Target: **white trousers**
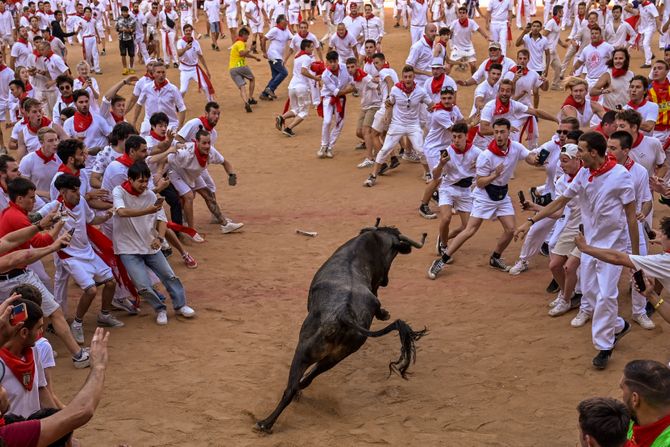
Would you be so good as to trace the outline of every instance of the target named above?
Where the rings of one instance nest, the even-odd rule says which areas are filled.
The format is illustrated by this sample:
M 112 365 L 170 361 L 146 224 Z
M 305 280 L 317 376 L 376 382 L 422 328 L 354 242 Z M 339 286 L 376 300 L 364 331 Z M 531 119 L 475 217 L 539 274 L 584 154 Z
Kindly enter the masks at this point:
M 556 219 L 546 218 L 548 219 L 543 219 L 531 226 L 529 231 L 526 236 L 520 252 L 519 259 L 527 261 L 539 253 L 542 245 L 548 238 L 556 222 Z
M 410 141 L 415 151 L 422 152 L 423 150 L 424 136 L 421 128 L 418 124 L 413 126 L 400 126 L 396 124 L 391 124 L 385 137 L 383 145 L 376 157 L 375 161 L 380 164 L 384 162 L 403 136 L 406 136 Z
M 490 27 L 490 31 L 491 41 L 500 43 L 502 54 L 506 56 L 507 44 L 507 22 L 491 22 Z
M 644 50 L 645 64 L 650 65 L 652 60 L 652 54 L 651 44 L 652 38 L 656 30 L 645 30 L 641 31 L 642 37 L 642 46 Z
M 323 118 L 322 131 L 321 146 L 329 148 L 333 148 L 342 130 L 344 122 L 344 117 L 340 117 L 334 105 L 330 104 L 330 97 L 325 97 L 323 101 Z
M 188 89 L 189 83 L 192 81 L 196 83 L 202 90 L 205 94 L 208 101 L 213 101 L 213 99 L 208 86 L 203 77 L 203 76 L 198 74 L 198 70 L 194 67 L 186 70 L 180 68 L 180 93 L 184 96 Z
M 174 31 L 164 32 L 166 31 L 161 30 L 161 45 L 163 49 L 163 58 L 166 64 L 168 64 L 171 62 L 178 63 L 176 44 L 175 46 L 175 38 L 176 32 Z
M 84 60 L 92 67 L 95 72 L 99 72 L 100 70 L 99 54 L 97 45 L 97 41 L 95 36 L 88 36 L 83 38 L 82 47 L 84 55 Z
M 530 18 L 531 10 L 530 11 L 531 0 L 518 0 L 516 8 L 516 24 L 517 28 L 522 28 L 526 26 L 526 24 L 530 22 Z M 521 8 L 522 4 L 524 8 L 523 14 L 522 15 Z
M 614 345 L 615 334 L 624 329 L 624 320 L 618 316 L 618 289 L 617 284 L 622 271 L 622 267 L 603 262 L 583 253 L 582 252 L 580 268 L 580 282 L 583 295 L 580 310 L 592 315 L 592 339 L 594 346 L 597 350 L 611 350 Z
M 411 44 L 413 44 L 420 40 L 424 33 L 424 29 L 425 27 L 424 25 L 420 25 L 416 26 L 415 25 L 411 25 L 410 29 L 411 37 Z

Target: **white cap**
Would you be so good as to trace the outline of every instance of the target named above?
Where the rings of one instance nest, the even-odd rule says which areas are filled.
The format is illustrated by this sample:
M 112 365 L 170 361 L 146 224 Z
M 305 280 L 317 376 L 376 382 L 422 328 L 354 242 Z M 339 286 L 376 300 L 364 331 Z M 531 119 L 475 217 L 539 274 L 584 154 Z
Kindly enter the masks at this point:
M 561 149 L 561 155 L 565 154 L 571 158 L 575 159 L 578 151 L 578 147 L 577 145 L 572 143 L 568 143 L 568 144 L 563 145 Z
M 432 61 L 431 68 L 445 68 L 443 60 L 439 57 L 435 57 Z

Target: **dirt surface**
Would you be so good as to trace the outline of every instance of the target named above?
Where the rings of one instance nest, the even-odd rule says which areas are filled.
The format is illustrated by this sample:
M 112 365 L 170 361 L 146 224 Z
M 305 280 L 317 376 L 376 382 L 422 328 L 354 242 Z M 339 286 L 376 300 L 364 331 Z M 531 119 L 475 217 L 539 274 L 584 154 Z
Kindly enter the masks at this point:
M 581 399 L 596 395 L 620 396 L 618 381 L 625 362 L 639 357 L 668 361 L 666 325 L 657 318 L 658 329 L 644 332 L 637 324 L 616 350 L 606 371 L 597 373 L 590 365 L 596 352 L 591 344 L 590 325 L 576 330 L 568 324 L 574 313 L 553 320 L 546 314 L 551 296 L 543 291 L 550 279 L 546 257 L 533 258 L 530 270 L 517 278 L 490 269 L 486 262 L 502 227 L 496 222 L 485 223 L 479 233 L 457 253 L 454 263 L 434 282 L 425 277 L 433 257 L 437 223 L 420 218 L 417 211 L 423 186 L 420 166 L 406 163 L 371 189 L 361 187 L 369 172 L 354 167 L 364 156 L 353 149 L 357 142 L 354 132 L 359 101 L 349 101 L 345 127 L 332 160 L 317 160 L 321 121 L 313 111 L 291 139 L 280 134 L 273 128 L 273 117 L 283 108 L 288 80 L 281 85 L 278 101 L 256 105 L 252 114 L 246 114 L 227 72 L 229 36 L 219 54 L 212 51 L 206 38 L 202 40 L 223 111 L 218 148 L 233 163 L 240 179 L 237 187 L 228 188 L 222 168 L 210 169 L 220 188 L 218 195 L 226 214 L 246 224 L 240 234 L 220 235 L 200 200 L 197 204 L 197 225 L 207 235 L 207 243 L 189 248 L 201 265 L 195 272 L 186 269 L 175 254 L 170 261 L 184 282 L 189 301 L 199 314 L 192 322 L 171 316 L 168 327 L 158 327 L 147 305 L 137 317 L 122 317 L 127 327 L 112 331 L 110 361 L 105 394 L 93 420 L 76 434 L 86 445 L 108 446 L 126 443 L 136 446 L 184 445 L 193 446 L 358 446 L 370 444 L 432 446 L 567 446 L 577 442 L 576 405 Z M 306 312 L 307 291 L 313 274 L 335 249 L 378 217 L 413 238 L 429 232 L 427 247 L 395 260 L 388 288 L 379 291 L 381 301 L 392 317 L 407 320 L 416 330 L 426 326 L 431 333 L 419 342 L 410 380 L 388 375 L 388 362 L 398 357 L 399 341 L 395 334 L 372 340 L 336 368 L 318 378 L 281 416 L 271 437 L 254 433 L 252 423 L 273 411 L 284 388 L 299 329 Z M 61 341 L 51 338 L 59 355 L 54 388 L 66 403 L 82 385 L 88 371 L 73 370 Z M 409 32 L 393 28 L 388 9 L 384 50 L 394 69 L 400 71 L 409 50 Z M 118 49 L 108 42 L 108 55 L 101 58 L 105 74 L 97 77 L 104 89 L 120 76 Z M 543 171 L 522 165 L 510 187 L 512 192 L 542 183 Z M 199 115 L 206 101 L 193 88 L 187 97 L 188 118 Z M 556 112 L 564 96 L 561 92 L 542 93 L 541 108 Z M 267 63 L 250 62 L 261 92 L 270 75 Z M 471 108 L 473 86 L 459 90 L 459 104 L 466 113 Z M 620 313 L 630 318 L 630 293 L 622 290 Z M 96 301 L 85 322 L 88 343 L 95 323 Z M 515 260 L 522 244 L 514 242 L 504 255 L 510 264 Z M 555 130 L 555 123 L 542 122 L 542 142 Z M 319 232 L 314 239 L 294 234 L 297 228 Z M 480 61 L 486 55 L 484 42 L 476 36 Z M 80 48 L 71 48 L 70 66 L 75 66 Z M 71 288 L 70 317 L 79 291 Z M 177 69 L 168 70 L 168 78 L 178 83 Z M 640 53 L 634 52 L 634 69 L 641 64 Z M 323 24 L 312 27 L 321 37 Z M 461 72 L 452 73 L 456 79 L 467 77 Z

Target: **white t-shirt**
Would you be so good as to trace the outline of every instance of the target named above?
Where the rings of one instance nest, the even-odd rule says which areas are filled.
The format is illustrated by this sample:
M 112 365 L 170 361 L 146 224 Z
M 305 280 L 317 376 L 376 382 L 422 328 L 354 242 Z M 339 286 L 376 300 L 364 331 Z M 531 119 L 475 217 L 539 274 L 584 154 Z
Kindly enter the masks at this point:
M 482 150 L 475 146 L 472 146 L 462 154 L 456 152 L 453 146 L 449 145 L 446 149 L 448 151 L 450 159 L 445 165 L 442 172 L 442 180 L 441 185 L 446 186 L 452 185 L 464 179 L 472 177 L 474 179 L 476 172 L 476 162 L 482 151 Z
M 523 121 L 529 116 L 526 113 L 529 107 L 520 102 L 510 99 L 509 104 L 509 111 L 502 114 L 495 114 L 496 104 L 495 98 L 487 103 L 482 110 L 481 115 L 481 121 L 485 121 L 492 125 L 498 118 L 507 118 L 516 129 L 521 129 L 523 125 Z M 518 137 L 518 132 L 512 132 L 512 139 L 515 139 L 514 135 Z M 484 137 L 487 141 L 491 141 L 492 135 Z
M 425 26 L 427 23 L 427 14 L 429 6 L 428 1 L 424 0 L 423 3 L 419 3 L 418 1 L 414 0 L 410 6 L 411 20 L 411 26 Z
M 267 49 L 268 60 L 283 60 L 286 44 L 294 37 L 288 29 L 281 29 L 274 25 L 265 35 L 265 39 L 269 40 L 269 45 Z
M 656 122 L 658 118 L 659 110 L 658 104 L 648 100 L 645 98 L 642 104 L 637 106 L 633 106 L 629 103 L 624 105 L 622 109 L 633 109 L 642 115 L 642 123 L 650 121 Z M 653 134 L 653 129 L 648 132 L 643 132 L 644 134 L 649 136 Z
M 311 65 L 314 60 L 314 58 L 308 54 L 304 54 L 299 57 L 294 59 L 292 71 L 292 77 L 288 87 L 298 89 L 302 89 L 306 90 L 309 89 L 310 83 L 309 84 L 310 79 L 305 77 L 302 73 L 303 67 L 309 71 Z
M 451 127 L 459 120 L 464 118 L 456 106 L 450 111 L 438 109 L 431 113 L 429 129 L 424 141 L 423 151 L 427 154 L 436 154 L 442 149 L 451 144 Z
M 201 47 L 199 43 L 195 38 L 191 42 L 192 45 L 190 49 L 185 51 L 179 58 L 180 65 L 179 70 L 195 70 L 197 65 L 199 61 L 199 56 L 203 55 Z M 185 49 L 189 43 L 182 38 L 177 41 L 176 46 L 178 51 Z
M 636 39 L 637 33 L 628 22 L 621 20 L 621 21 L 617 29 L 615 31 L 613 21 L 611 21 L 606 25 L 605 34 L 607 42 L 616 48 L 626 46 L 633 43 Z
M 607 62 L 611 59 L 614 48 L 613 46 L 606 42 L 601 42 L 596 48 L 591 44 L 584 48 L 577 59 L 583 63 L 586 70 L 586 78 L 592 80 L 597 80 L 601 75 L 607 71 Z
M 494 172 L 498 165 L 502 163 L 504 167 L 501 175 L 494 179 L 491 183 L 497 186 L 503 186 L 508 184 L 519 161 L 526 159 L 530 153 L 522 144 L 510 140 L 508 151 L 506 156 L 499 156 L 487 149 L 482 151 L 477 159 L 476 166 L 476 177 L 482 177 L 489 176 Z M 481 199 L 490 200 L 485 188 L 475 187 L 473 197 Z
M 113 234 L 112 238 L 115 254 L 155 254 L 159 249 L 151 249 L 150 244 L 157 234 L 155 228 L 157 221 L 168 222 L 164 212 L 161 208 L 157 213 L 136 217 L 120 217 L 116 212 L 113 217 Z M 113 188 L 113 209 L 118 210 L 123 208 L 134 209 L 145 209 L 153 205 L 157 198 L 154 192 L 149 189 L 137 196 L 129 193 L 121 186 Z
M 528 69 L 535 71 L 544 71 L 546 66 L 545 57 L 545 51 L 550 48 L 548 38 L 541 35 L 539 39 L 534 39 L 527 33 L 523 38 L 523 41 L 526 48 L 530 53 L 530 59 L 527 65 Z
M 527 92 L 524 95 L 516 100 L 529 107 L 533 106 L 532 105 L 533 92 L 537 89 L 539 89 L 543 83 L 539 75 L 536 71 L 530 70 L 527 73 L 518 79 L 515 85 L 514 96 L 523 91 Z M 502 78 L 513 80 L 515 76 L 515 71 L 509 71 Z
M 477 86 L 473 95 L 473 104 L 471 110 L 470 115 L 474 115 L 476 112 L 476 98 L 480 97 L 483 98 L 483 104 L 485 105 L 496 98 L 498 91 L 499 87 L 499 83 L 492 85 L 487 81 L 484 81 Z
M 145 116 L 143 125 L 148 126 L 151 115 L 157 112 L 164 112 L 168 117 L 170 121 L 169 125 L 174 128 L 178 128 L 179 120 L 177 115 L 177 111 L 181 112 L 187 110 L 183 98 L 178 88 L 169 82 L 159 90 L 155 87 L 155 83 L 153 82 L 144 86 L 136 104 L 145 107 Z
M 639 13 L 640 17 L 638 26 L 638 30 L 642 33 L 647 32 L 651 32 L 656 31 L 656 18 L 660 16 L 656 7 L 653 3 L 649 3 L 647 6 L 641 5 L 639 7 Z
M 199 131 L 201 126 L 204 127 L 202 121 L 198 118 L 193 118 L 185 123 L 179 131 L 178 134 L 181 137 L 187 142 L 192 142 L 195 138 L 196 133 Z M 217 144 L 218 133 L 215 127 L 210 132 L 211 145 L 214 146 Z
M 296 54 L 300 51 L 300 46 L 303 40 L 310 40 L 314 45 L 314 49 L 321 47 L 321 43 L 319 39 L 312 33 L 308 32 L 306 36 L 302 36 L 298 33 L 294 34 L 289 44 L 289 48 Z
M 556 197 L 555 185 L 558 177 L 560 177 L 563 173 L 560 167 L 560 162 L 559 162 L 561 150 L 561 146 L 559 142 L 555 140 L 550 140 L 539 147 L 532 152 L 538 153 L 545 148 L 550 153 L 545 162 L 546 179 L 544 193 L 550 193 L 552 198 Z
M 357 40 L 352 34 L 347 31 L 343 37 L 341 37 L 336 33 L 330 38 L 329 45 L 332 48 L 338 53 L 340 61 L 343 61 L 350 57 L 354 57 L 353 49 L 357 44 Z
M 433 59 L 432 47 L 427 43 L 425 37 L 423 37 L 413 44 L 410 49 L 409 54 L 405 62 L 408 65 L 410 65 L 416 69 L 427 71 L 431 71 L 431 66 Z M 416 82 L 420 84 L 430 77 L 423 74 L 416 74 L 415 77 Z
M 66 220 L 62 231 L 69 231 L 75 229 L 69 245 L 61 251 L 72 257 L 82 261 L 93 261 L 96 257 L 88 237 L 87 232 L 86 225 L 95 219 L 95 213 L 88 205 L 85 199 L 82 197 L 78 205 L 73 208 L 68 210 L 70 216 Z M 41 208 L 38 212 L 43 216 L 60 208 L 61 202 L 53 200 Z
M 558 40 L 560 36 L 561 29 L 561 25 L 552 18 L 546 22 L 544 26 L 544 30 L 549 31 L 546 37 L 548 41 L 548 47 L 551 51 L 555 52 L 558 44 Z
M 396 86 L 392 88 L 388 99 L 393 103 L 393 113 L 390 125 L 398 128 L 419 126 L 420 112 L 421 105 L 430 105 L 432 102 L 427 92 L 420 86 L 420 85 L 416 85 L 409 96 Z
M 221 4 L 220 0 L 205 0 L 203 7 L 205 11 L 209 22 L 211 23 L 220 22 L 220 12 Z M 232 9 L 236 11 L 236 8 L 229 7 L 228 10 Z
M 23 177 L 30 179 L 35 185 L 38 191 L 49 191 L 52 178 L 54 177 L 61 163 L 55 154 L 52 159 L 45 160 L 40 156 L 41 152 L 38 155 L 38 151 L 29 153 L 22 158 L 19 164 L 19 171 Z
M 640 142 L 635 145 L 636 141 L 634 140 L 633 145 L 629 153 L 629 157 L 646 169 L 649 176 L 653 176 L 655 168 L 661 165 L 666 161 L 666 156 L 661 143 L 658 139 L 651 136 L 644 136 Z
M 487 65 L 490 59 L 485 59 L 480 65 L 472 77 L 477 83 L 483 82 L 487 77 L 487 71 L 488 73 Z M 516 66 L 516 62 L 508 57 L 503 57 L 501 62 L 502 68 L 502 76 L 506 75 L 506 72 L 510 70 Z
M 472 35 L 479 30 L 479 26 L 474 20 L 468 19 L 468 26 L 461 26 L 458 20 L 454 20 L 449 26 L 452 32 L 451 43 L 452 47 L 462 52 L 470 53 L 474 51 L 474 47 L 472 41 Z
M 642 208 L 642 204 L 653 200 L 653 199 L 649 185 L 649 176 L 645 168 L 641 165 L 635 162 L 634 162 L 628 171 L 632 178 L 633 182 L 636 200 L 636 212 L 640 212 Z
M 429 78 L 424 81 L 423 87 L 430 96 L 433 102 L 433 103 L 437 104 L 440 100 L 440 91 L 447 87 L 451 87 L 455 92 L 458 90 L 456 82 L 450 76 L 445 74 L 441 85 L 437 92 L 432 92 L 432 85 L 434 78 Z
M 637 270 L 643 270 L 644 274 L 649 277 L 658 279 L 666 290 L 670 290 L 670 253 L 665 252 L 653 255 L 628 255 Z
M 488 8 L 490 17 L 492 22 L 502 22 L 506 23 L 510 17 L 509 13 L 513 10 L 514 2 L 510 0 L 499 0 L 495 1 L 490 1 Z
M 39 396 L 39 388 L 45 387 L 47 384 L 40 358 L 36 348 L 32 348 L 35 367 L 33 371 L 34 376 L 32 388 L 29 392 L 15 376 L 2 359 L 0 362 L 4 368 L 4 376 L 0 383 L 6 391 L 9 399 L 9 413 L 15 414 L 26 418 L 41 408 Z
M 632 178 L 629 172 L 621 165 L 617 165 L 605 173 L 595 177 L 589 182 L 590 173 L 589 169 L 581 169 L 562 196 L 578 201 L 580 206 L 584 228 L 584 234 L 588 244 L 600 248 L 606 248 L 624 251 L 629 243 L 627 220 L 624 209 L 624 205 L 635 202 L 635 192 Z

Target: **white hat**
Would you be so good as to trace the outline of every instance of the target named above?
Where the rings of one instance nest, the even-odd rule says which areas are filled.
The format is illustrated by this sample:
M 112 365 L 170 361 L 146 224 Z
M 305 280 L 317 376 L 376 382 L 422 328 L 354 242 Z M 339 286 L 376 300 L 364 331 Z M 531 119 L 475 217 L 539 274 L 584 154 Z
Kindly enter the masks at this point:
M 568 144 L 563 145 L 561 149 L 561 155 L 565 154 L 571 158 L 575 159 L 578 151 L 578 147 L 577 145 L 572 143 L 568 143 Z
M 432 61 L 431 68 L 443 68 L 445 67 L 443 61 L 440 57 L 434 57 Z

